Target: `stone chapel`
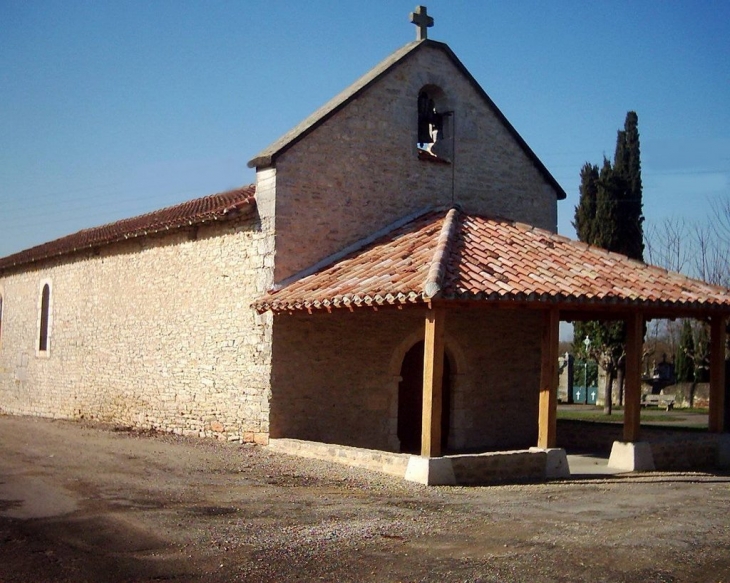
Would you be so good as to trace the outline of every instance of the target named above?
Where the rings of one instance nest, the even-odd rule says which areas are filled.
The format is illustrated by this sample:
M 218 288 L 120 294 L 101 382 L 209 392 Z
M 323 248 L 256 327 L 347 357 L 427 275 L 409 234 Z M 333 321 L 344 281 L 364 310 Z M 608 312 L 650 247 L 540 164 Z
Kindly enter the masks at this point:
M 401 48 L 248 162 L 257 175 L 254 184 L 79 232 L 0 259 L 0 413 L 103 421 L 128 426 L 243 442 L 324 444 L 395 454 L 381 463 L 406 466 L 411 453 L 427 460 L 472 452 L 539 452 L 535 473 L 545 476 L 545 453 L 555 449 L 558 322 L 600 316 L 629 321 L 629 349 L 639 353 L 643 322 L 652 317 L 687 316 L 710 318 L 715 346 L 722 345 L 730 303 L 728 291 L 557 236 L 557 204 L 566 193 L 447 44 L 426 38 L 432 20 L 421 6 L 412 15 L 419 38 Z M 627 419 L 622 442 L 639 442 L 639 426 L 631 405 L 639 392 L 630 379 L 632 355 L 627 368 Z M 722 431 L 721 354 L 716 348 L 711 430 Z

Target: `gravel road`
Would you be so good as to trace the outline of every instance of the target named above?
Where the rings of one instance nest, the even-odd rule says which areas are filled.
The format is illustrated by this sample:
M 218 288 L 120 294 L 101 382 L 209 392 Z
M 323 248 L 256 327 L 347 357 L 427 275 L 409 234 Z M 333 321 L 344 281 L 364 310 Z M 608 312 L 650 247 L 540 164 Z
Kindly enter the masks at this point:
M 104 425 L 0 416 L 0 582 L 218 582 L 355 581 L 392 582 L 685 582 L 730 583 L 730 476 L 726 474 L 650 474 L 566 482 L 478 488 L 427 487 L 332 464 L 271 453 L 265 448 L 159 434 L 133 432 Z

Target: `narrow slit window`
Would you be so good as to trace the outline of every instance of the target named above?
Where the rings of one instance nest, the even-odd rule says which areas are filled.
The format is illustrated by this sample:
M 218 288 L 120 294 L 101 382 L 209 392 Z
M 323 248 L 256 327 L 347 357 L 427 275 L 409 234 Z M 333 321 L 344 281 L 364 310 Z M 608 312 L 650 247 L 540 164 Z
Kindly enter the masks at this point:
M 41 305 L 39 341 L 39 351 L 46 352 L 48 349 L 49 315 L 50 309 L 50 288 L 48 284 L 45 284 L 42 290 Z

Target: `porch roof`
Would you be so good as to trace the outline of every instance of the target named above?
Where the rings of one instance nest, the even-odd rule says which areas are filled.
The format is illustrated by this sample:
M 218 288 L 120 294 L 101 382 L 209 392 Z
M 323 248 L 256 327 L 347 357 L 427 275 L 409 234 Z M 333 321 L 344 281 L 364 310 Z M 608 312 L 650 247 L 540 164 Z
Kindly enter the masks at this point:
M 428 303 L 437 300 L 506 304 L 560 305 L 561 309 L 591 312 L 605 308 L 620 309 L 654 309 L 663 316 L 730 310 L 730 290 L 665 270 L 528 225 L 508 220 L 467 214 L 456 208 L 431 211 L 418 217 L 310 275 L 304 275 L 258 299 L 252 306 L 260 312 L 270 310 L 274 312 Z

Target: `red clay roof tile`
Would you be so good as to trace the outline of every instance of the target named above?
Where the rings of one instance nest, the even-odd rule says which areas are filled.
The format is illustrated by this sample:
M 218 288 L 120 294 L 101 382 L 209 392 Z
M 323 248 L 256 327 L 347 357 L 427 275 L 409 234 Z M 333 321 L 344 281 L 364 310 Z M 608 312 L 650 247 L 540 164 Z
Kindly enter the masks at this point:
M 519 300 L 560 302 L 570 305 L 592 303 L 703 308 L 709 307 L 730 310 L 730 290 L 718 287 L 652 266 L 539 229 L 515 222 L 466 214 L 453 210 L 449 211 L 434 211 L 399 228 L 332 265 L 266 295 L 253 304 L 258 311 L 283 311 L 366 305 L 400 304 L 425 302 L 435 297 L 448 300 Z M 428 282 L 435 284 L 427 289 Z
M 252 209 L 255 201 L 255 185 L 249 185 L 240 188 L 196 199 L 139 216 L 84 230 L 0 259 L 0 270 L 20 266 L 49 258 L 68 254 L 85 249 L 106 245 L 127 239 L 204 223 L 234 216 L 236 212 Z

